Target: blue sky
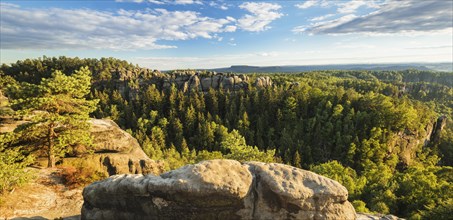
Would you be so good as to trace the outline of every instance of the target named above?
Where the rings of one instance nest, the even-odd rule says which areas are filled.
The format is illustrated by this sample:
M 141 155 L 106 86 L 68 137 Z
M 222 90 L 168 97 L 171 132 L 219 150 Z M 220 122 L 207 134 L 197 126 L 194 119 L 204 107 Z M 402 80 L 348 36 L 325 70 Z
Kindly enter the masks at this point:
M 27 58 L 36 58 L 42 56 L 64 56 L 88 58 L 113 57 L 127 60 L 135 64 L 155 69 L 198 68 L 208 68 L 225 67 L 232 65 L 257 65 L 261 66 L 282 65 L 306 65 L 329 64 L 417 62 L 453 62 L 453 1 L 446 0 L 428 1 L 415 0 L 411 1 L 379 0 L 346 0 L 338 1 L 324 0 L 302 1 L 226 1 L 182 0 L 116 0 L 80 1 L 58 0 L 10 1 L 3 0 L 0 4 L 0 41 L 1 63 L 8 63 Z

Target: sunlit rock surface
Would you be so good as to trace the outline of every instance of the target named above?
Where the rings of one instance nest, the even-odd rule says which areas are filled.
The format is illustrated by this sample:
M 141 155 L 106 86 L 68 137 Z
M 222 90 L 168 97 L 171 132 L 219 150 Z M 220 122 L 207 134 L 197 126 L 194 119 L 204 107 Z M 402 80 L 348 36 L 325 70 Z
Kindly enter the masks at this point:
M 82 210 L 82 219 L 355 219 L 356 215 L 353 207 L 347 200 L 348 194 L 347 189 L 337 182 L 314 173 L 286 165 L 273 163 L 269 164 L 254 162 L 242 163 L 232 160 L 213 160 L 185 166 L 176 170 L 165 173 L 159 176 L 149 175 L 116 175 L 102 181 L 91 184 L 83 190 L 84 204 Z

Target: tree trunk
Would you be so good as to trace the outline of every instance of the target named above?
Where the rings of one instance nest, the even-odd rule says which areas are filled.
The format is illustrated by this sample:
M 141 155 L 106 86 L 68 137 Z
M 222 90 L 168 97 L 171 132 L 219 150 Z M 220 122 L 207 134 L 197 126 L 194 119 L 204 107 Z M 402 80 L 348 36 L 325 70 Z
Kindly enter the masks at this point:
M 54 168 L 55 166 L 55 157 L 53 153 L 53 141 L 54 129 L 52 125 L 50 125 L 48 132 L 48 163 L 47 167 L 50 168 Z

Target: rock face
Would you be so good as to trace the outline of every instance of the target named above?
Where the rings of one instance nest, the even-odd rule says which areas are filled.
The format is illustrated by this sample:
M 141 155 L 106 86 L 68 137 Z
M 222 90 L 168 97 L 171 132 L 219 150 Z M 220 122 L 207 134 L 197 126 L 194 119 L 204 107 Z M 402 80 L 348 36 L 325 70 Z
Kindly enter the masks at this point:
M 91 132 L 93 136 L 94 150 L 94 155 L 92 155 L 93 159 L 99 161 L 99 164 L 103 170 L 107 172 L 108 175 L 123 174 L 127 173 L 136 174 L 158 174 L 162 173 L 164 169 L 163 164 L 150 159 L 148 157 L 143 151 L 135 138 L 134 138 L 128 133 L 124 131 L 114 122 L 108 119 L 91 119 L 90 122 L 92 123 Z
M 82 208 L 82 219 L 349 219 L 355 219 L 356 215 L 353 206 L 347 201 L 348 191 L 337 182 L 308 171 L 281 164 L 268 164 L 257 162 L 240 163 L 232 160 L 212 160 L 201 162 L 195 165 L 187 165 L 176 170 L 165 173 L 159 176 L 147 175 L 116 175 L 102 181 L 91 184 L 83 190 L 84 204 Z
M 403 218 L 399 218 L 399 217 L 393 215 L 389 215 L 373 214 L 361 213 L 357 213 L 357 219 L 355 220 L 404 220 Z
M 240 75 L 217 73 L 211 73 L 202 75 L 196 72 L 192 71 L 186 71 L 188 72 L 174 73 L 165 79 L 163 85 L 164 88 L 168 88 L 172 85 L 174 85 L 185 92 L 192 91 L 203 91 L 205 92 L 212 88 L 216 90 L 221 89 L 233 91 L 236 91 L 244 89 L 248 89 L 249 77 L 244 75 Z
M 257 87 L 269 87 L 273 85 L 273 83 L 269 76 L 261 76 L 263 77 L 258 77 L 255 81 L 254 85 Z

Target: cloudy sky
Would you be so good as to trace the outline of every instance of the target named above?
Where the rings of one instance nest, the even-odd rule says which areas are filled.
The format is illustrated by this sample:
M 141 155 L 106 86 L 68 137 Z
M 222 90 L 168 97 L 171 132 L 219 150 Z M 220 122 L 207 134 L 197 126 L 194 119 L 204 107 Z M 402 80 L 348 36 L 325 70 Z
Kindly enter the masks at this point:
M 297 65 L 363 63 L 429 62 L 453 62 L 453 0 L 415 0 L 411 1 L 381 0 L 344 0 L 340 1 L 326 0 L 294 1 L 241 1 L 233 0 L 215 1 L 193 0 L 85 0 L 13 1 L 1 0 L 0 5 L 0 40 L 1 63 L 10 63 L 21 59 L 63 55 L 72 57 L 76 56 L 86 58 L 114 57 L 127 60 L 135 64 L 155 69 L 196 68 L 206 68 L 225 67 L 232 65 Z

